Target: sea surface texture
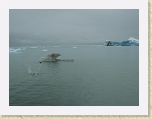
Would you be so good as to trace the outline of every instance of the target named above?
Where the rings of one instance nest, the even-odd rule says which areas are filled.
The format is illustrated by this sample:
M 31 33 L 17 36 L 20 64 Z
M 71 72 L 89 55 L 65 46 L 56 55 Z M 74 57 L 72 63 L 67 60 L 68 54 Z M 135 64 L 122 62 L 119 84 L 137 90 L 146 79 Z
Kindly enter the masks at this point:
M 72 46 L 42 46 L 30 47 L 14 48 L 10 48 L 9 57 L 9 105 L 12 106 L 138 106 L 139 104 L 139 46 L 114 46 L 90 45 L 84 45 Z M 42 60 L 41 57 L 45 57 L 52 53 L 60 53 L 61 55 L 58 59 L 74 59 L 74 61 L 43 62 L 42 65 L 38 62 Z

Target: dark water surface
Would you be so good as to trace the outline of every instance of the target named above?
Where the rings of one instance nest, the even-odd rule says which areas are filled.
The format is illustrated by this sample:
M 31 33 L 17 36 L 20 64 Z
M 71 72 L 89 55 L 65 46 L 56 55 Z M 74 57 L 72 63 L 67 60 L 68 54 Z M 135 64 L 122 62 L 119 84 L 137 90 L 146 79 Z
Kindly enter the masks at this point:
M 50 46 L 34 48 L 27 48 L 20 53 L 9 53 L 9 105 L 12 106 L 138 106 L 139 104 L 139 47 L 133 46 L 126 47 L 122 46 L 115 46 L 111 47 L 99 46 L 87 45 L 89 46 L 77 46 L 73 48 L 73 46 L 62 46 L 54 47 Z M 59 58 L 64 59 L 69 59 L 73 58 L 75 60 L 72 62 L 54 62 L 39 64 L 40 58 L 48 55 L 47 54 L 55 52 L 62 54 Z M 28 66 L 30 66 L 32 71 L 36 71 L 40 74 L 28 74 Z M 44 52 L 43 49 L 47 49 L 49 51 Z

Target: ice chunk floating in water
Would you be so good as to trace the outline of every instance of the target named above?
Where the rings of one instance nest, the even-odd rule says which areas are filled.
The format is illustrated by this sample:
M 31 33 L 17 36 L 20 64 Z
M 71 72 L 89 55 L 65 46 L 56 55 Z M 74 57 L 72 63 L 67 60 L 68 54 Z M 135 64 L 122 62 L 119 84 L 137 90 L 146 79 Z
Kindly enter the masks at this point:
M 12 53 L 22 53 L 20 48 L 16 49 L 10 49 L 9 52 Z
M 41 50 L 44 51 L 49 51 L 47 49 L 43 49 L 45 50 Z
M 57 46 L 52 46 L 55 47 L 59 47 Z
M 29 47 L 32 48 L 39 48 L 36 46 L 31 46 L 33 47 Z
M 131 36 L 128 40 L 120 41 L 121 42 L 117 41 L 109 41 L 107 39 L 104 45 L 107 46 L 139 46 L 139 40 L 136 39 L 132 37 Z

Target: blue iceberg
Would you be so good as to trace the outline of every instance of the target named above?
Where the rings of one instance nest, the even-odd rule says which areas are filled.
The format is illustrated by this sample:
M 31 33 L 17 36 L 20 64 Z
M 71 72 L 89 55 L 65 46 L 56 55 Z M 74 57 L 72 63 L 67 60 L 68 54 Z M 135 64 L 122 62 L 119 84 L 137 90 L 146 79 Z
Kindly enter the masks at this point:
M 139 46 L 139 40 L 132 37 L 131 36 L 128 40 L 120 41 L 109 41 L 107 39 L 104 45 L 107 46 Z

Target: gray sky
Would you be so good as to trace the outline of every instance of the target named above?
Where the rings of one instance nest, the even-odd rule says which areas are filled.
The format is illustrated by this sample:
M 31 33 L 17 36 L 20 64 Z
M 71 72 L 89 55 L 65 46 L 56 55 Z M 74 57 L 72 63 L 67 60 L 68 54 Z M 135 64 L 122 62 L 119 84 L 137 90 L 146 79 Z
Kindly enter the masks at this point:
M 115 10 L 117 9 L 109 10 L 96 10 L 98 9 L 90 10 L 71 10 L 73 9 L 67 10 L 60 9 L 40 10 L 22 10 L 18 9 L 18 10 L 11 9 L 10 11 L 9 9 L 9 34 L 10 46 L 14 46 L 21 45 L 21 46 L 28 45 L 42 45 L 75 44 L 88 44 L 86 43 L 102 44 L 107 40 L 112 40 L 117 41 L 126 40 L 130 37 L 135 37 L 133 38 L 139 39 L 139 10 Z

